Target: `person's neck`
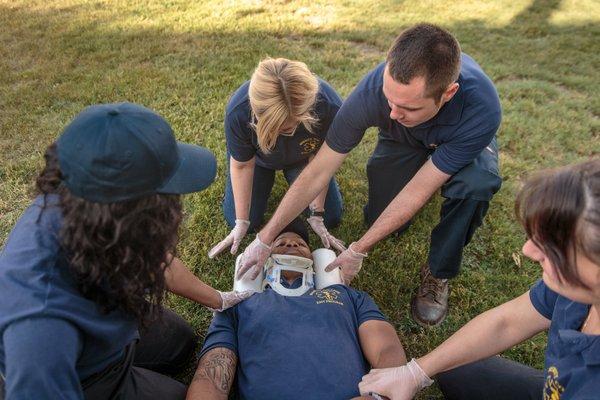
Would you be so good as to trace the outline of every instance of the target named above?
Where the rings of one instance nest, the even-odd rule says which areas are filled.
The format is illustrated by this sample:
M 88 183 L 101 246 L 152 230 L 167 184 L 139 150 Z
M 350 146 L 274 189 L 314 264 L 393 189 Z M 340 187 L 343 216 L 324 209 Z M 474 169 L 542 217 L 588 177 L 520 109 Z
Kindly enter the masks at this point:
M 287 284 L 291 286 L 300 276 L 301 278 L 301 274 L 297 273 L 291 273 L 287 272 L 289 273 L 284 273 L 283 272 L 282 277 L 287 283 Z
M 593 335 L 600 335 L 600 304 L 593 304 L 590 308 L 589 312 L 583 327 L 582 328 L 582 333 Z

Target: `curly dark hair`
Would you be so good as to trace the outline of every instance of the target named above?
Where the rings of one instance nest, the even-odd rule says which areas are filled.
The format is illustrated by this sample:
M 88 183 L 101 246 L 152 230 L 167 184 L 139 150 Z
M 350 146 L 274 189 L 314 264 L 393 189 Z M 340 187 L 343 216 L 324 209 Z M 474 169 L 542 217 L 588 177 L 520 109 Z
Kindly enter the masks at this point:
M 135 317 L 143 327 L 160 313 L 166 287 L 164 268 L 170 255 L 175 255 L 179 226 L 182 219 L 181 201 L 179 195 L 155 194 L 132 200 L 105 204 L 92 202 L 73 195 L 63 183 L 55 143 L 48 147 L 44 156 L 46 165 L 37 178 L 36 185 L 38 194 L 46 195 L 54 193 L 59 195 L 63 221 L 59 236 L 60 243 L 66 255 L 80 291 L 83 296 L 96 302 L 104 313 L 119 309 Z

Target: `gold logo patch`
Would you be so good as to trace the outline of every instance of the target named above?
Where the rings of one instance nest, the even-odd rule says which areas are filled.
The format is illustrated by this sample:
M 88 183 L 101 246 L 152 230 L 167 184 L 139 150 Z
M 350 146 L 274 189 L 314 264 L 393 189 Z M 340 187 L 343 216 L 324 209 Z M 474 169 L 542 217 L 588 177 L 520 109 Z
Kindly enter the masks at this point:
M 557 368 L 553 366 L 549 368 L 547 374 L 545 382 L 544 393 L 543 400 L 559 400 L 561 396 L 564 391 L 564 387 L 558 382 L 558 376 L 559 376 Z
M 334 289 L 322 289 L 320 290 L 314 290 L 309 294 L 316 298 L 316 303 L 318 304 L 329 303 L 341 305 L 345 304 L 339 300 L 340 292 Z
M 301 154 L 307 154 L 314 153 L 319 148 L 321 144 L 321 140 L 317 138 L 312 137 L 304 140 L 299 143 L 300 147 L 301 145 L 302 150 Z

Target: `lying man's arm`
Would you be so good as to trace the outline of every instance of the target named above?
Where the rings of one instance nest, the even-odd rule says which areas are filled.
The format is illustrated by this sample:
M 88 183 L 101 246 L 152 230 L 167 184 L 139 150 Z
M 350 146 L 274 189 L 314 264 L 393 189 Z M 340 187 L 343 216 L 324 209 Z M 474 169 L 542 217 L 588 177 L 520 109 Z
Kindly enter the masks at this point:
M 372 368 L 384 368 L 400 366 L 406 364 L 406 355 L 395 330 L 391 324 L 386 321 L 372 319 L 362 323 L 359 327 L 359 339 L 363 353 Z
M 224 347 L 216 347 L 205 353 L 200 360 L 196 372 L 188 390 L 186 400 L 203 400 L 207 399 L 212 400 L 227 400 L 229 392 L 233 382 L 235 374 L 237 361 L 237 357 L 233 351 Z
M 384 368 L 400 366 L 406 364 L 406 355 L 394 328 L 391 324 L 386 321 L 373 319 L 362 323 L 359 327 L 359 339 L 363 353 L 372 368 Z M 366 396 L 358 396 L 351 400 L 372 400 L 377 397 Z M 380 398 L 387 399 L 385 396 Z

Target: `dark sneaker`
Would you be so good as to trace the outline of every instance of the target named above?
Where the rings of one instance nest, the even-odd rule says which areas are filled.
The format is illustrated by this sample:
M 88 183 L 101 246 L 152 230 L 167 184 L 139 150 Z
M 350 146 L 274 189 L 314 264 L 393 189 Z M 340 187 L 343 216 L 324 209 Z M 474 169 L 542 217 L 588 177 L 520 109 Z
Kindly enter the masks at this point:
M 411 301 L 411 314 L 414 320 L 419 324 L 423 326 L 437 326 L 444 320 L 447 314 L 448 308 L 449 285 L 447 279 L 437 279 L 432 275 L 428 265 L 424 264 L 421 268 L 420 276 L 421 278 L 421 283 L 416 294 Z

